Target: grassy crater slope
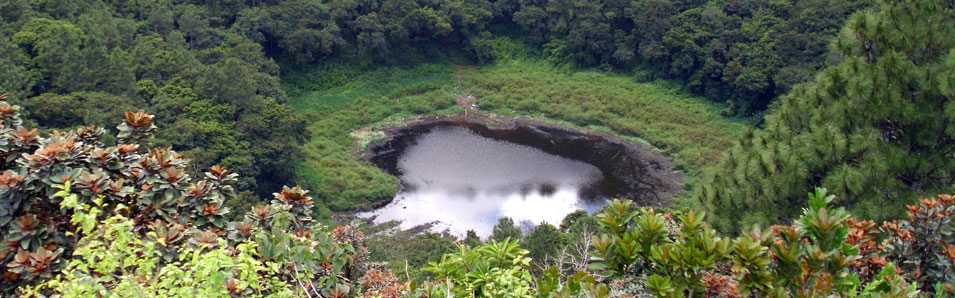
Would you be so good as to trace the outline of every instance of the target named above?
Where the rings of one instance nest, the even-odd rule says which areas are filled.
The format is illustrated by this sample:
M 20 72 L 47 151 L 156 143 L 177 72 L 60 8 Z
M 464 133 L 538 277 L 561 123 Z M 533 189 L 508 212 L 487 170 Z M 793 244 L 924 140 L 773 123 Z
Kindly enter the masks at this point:
M 597 71 L 568 71 L 545 62 L 528 59 L 515 59 L 481 67 L 467 67 L 450 64 L 424 64 L 413 67 L 377 68 L 365 71 L 340 65 L 328 65 L 287 75 L 283 80 L 288 89 L 293 107 L 306 114 L 313 139 L 304 146 L 305 161 L 296 168 L 299 176 L 324 202 L 326 207 L 335 211 L 361 206 L 382 198 L 393 196 L 398 180 L 351 155 L 358 138 L 375 136 L 351 133 L 359 128 L 392 124 L 406 117 L 425 114 L 462 112 L 455 104 L 455 98 L 469 93 L 476 96 L 483 111 L 504 115 L 529 115 L 574 126 L 617 134 L 634 141 L 648 142 L 663 152 L 682 170 L 688 174 L 688 187 L 692 187 L 699 168 L 716 161 L 721 153 L 749 123 L 745 120 L 719 116 L 722 107 L 682 91 L 678 86 L 668 82 L 637 83 L 630 77 Z

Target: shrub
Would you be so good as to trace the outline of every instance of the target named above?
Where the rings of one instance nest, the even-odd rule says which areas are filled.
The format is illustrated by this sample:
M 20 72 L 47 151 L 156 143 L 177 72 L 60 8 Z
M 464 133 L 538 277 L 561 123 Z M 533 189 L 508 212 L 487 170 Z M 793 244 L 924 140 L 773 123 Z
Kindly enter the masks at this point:
M 734 239 L 722 238 L 703 221 L 704 215 L 690 211 L 674 216 L 657 214 L 651 209 L 635 211 L 630 201 L 614 200 L 596 217 L 604 233 L 593 238 L 594 248 L 591 267 L 607 278 L 644 280 L 644 285 L 657 297 L 711 296 L 744 297 L 754 295 L 765 297 L 856 296 L 887 295 L 893 297 L 909 297 L 918 294 L 915 281 L 904 279 L 894 264 L 877 255 L 871 237 L 866 235 L 865 228 L 875 225 L 852 219 L 846 209 L 828 207 L 835 197 L 827 194 L 824 188 L 809 194 L 809 205 L 793 225 L 761 229 L 757 227 Z M 903 266 L 910 261 L 889 257 Z M 869 276 L 873 270 L 879 270 L 876 276 Z M 935 242 L 932 237 L 926 237 L 926 242 Z
M 366 270 L 363 262 L 367 256 L 362 233 L 352 226 L 342 226 L 330 231 L 314 223 L 310 215 L 314 201 L 306 189 L 283 187 L 268 206 L 254 206 L 241 221 L 229 222 L 225 217 L 229 211 L 222 203 L 227 199 L 235 199 L 234 185 L 238 175 L 220 166 L 213 166 L 199 179 L 185 173 L 189 163 L 173 150 L 146 147 L 156 126 L 147 112 L 126 113 L 119 127 L 118 145 L 105 148 L 100 140 L 106 130 L 95 126 L 83 127 L 67 132 L 54 131 L 45 137 L 23 127 L 18 107 L 7 104 L 0 95 L 0 162 L 5 170 L 0 176 L 0 257 L 3 270 L 0 296 L 11 294 L 34 296 L 200 296 L 204 297 L 320 295 L 324 297 L 343 297 L 356 291 L 354 284 Z

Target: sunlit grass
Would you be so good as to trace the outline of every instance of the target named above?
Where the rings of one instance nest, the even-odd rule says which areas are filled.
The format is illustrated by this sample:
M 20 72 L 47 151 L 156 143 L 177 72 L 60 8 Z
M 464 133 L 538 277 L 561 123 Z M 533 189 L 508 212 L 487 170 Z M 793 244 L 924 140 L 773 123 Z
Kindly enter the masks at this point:
M 466 86 L 478 99 L 483 109 L 503 114 L 523 114 L 564 120 L 579 126 L 609 131 L 620 135 L 640 138 L 649 142 L 666 154 L 682 169 L 692 174 L 699 168 L 718 158 L 724 149 L 729 147 L 737 134 L 749 124 L 746 120 L 723 117 L 719 114 L 724 107 L 700 97 L 692 96 L 667 82 L 636 83 L 630 77 L 596 72 L 567 72 L 544 62 L 510 61 L 493 66 L 470 71 Z

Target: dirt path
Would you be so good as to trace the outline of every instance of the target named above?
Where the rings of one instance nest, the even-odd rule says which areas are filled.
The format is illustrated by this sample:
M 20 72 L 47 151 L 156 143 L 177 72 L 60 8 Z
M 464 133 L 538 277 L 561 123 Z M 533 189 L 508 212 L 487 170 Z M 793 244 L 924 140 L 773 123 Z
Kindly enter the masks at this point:
M 454 63 L 445 54 L 444 59 L 444 60 L 455 69 L 456 73 L 455 77 L 456 81 L 457 84 L 460 85 L 462 81 L 463 75 L 463 71 L 466 70 L 473 70 L 477 68 L 473 65 L 462 66 Z
M 477 99 L 471 94 L 470 90 L 463 90 L 465 94 L 454 97 L 458 106 L 465 110 L 466 115 L 470 109 L 476 111 L 479 109 L 475 104 Z M 462 88 L 462 80 L 464 77 L 464 70 L 473 70 L 477 68 L 472 65 L 463 66 L 455 63 L 450 60 L 446 54 L 443 59 L 455 69 L 455 82 L 456 88 Z

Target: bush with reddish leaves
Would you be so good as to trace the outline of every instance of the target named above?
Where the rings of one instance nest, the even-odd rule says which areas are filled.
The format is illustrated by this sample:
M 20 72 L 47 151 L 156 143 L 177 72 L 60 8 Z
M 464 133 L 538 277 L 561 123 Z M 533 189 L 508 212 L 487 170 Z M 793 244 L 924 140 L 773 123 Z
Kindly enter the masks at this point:
M 403 283 L 399 282 L 397 277 L 393 273 L 376 269 L 371 269 L 362 276 L 359 282 L 363 289 L 363 293 L 362 297 L 398 298 L 403 297 L 403 292 L 408 289 L 408 282 Z
M 907 280 L 918 282 L 922 291 L 930 291 L 934 289 L 936 284 L 941 284 L 946 288 L 951 289 L 955 272 L 955 223 L 952 218 L 955 213 L 955 195 L 938 195 L 936 199 L 928 198 L 921 198 L 919 203 L 908 207 L 907 219 L 884 222 L 881 226 L 881 231 L 889 236 L 879 246 L 884 255 L 897 263 Z
M 605 234 L 594 237 L 595 249 L 592 255 L 592 269 L 601 270 L 608 279 L 640 279 L 653 294 L 659 297 L 751 297 L 792 297 L 889 295 L 895 297 L 909 297 L 917 294 L 916 281 L 904 279 L 891 261 L 907 266 L 905 260 L 883 255 L 883 247 L 875 243 L 873 222 L 855 220 L 842 208 L 833 208 L 828 205 L 835 197 L 818 188 L 815 193 L 809 193 L 809 206 L 792 226 L 772 226 L 768 229 L 755 228 L 734 239 L 719 237 L 703 220 L 703 215 L 691 212 L 675 216 L 664 216 L 649 210 L 636 210 L 629 201 L 613 201 L 597 218 Z
M 22 284 L 48 278 L 64 264 L 60 258 L 68 258 L 78 239 L 75 226 L 70 222 L 71 210 L 59 208 L 62 199 L 54 196 L 56 186 L 70 182 L 79 195 L 80 204 L 91 204 L 94 199 L 102 199 L 110 213 L 121 213 L 133 220 L 137 231 L 152 231 L 162 225 L 176 225 L 217 233 L 226 227 L 224 200 L 234 196 L 233 186 L 236 182 L 236 175 L 216 166 L 199 179 L 186 174 L 187 161 L 174 151 L 162 148 L 144 149 L 155 126 L 146 112 L 127 113 L 119 126 L 119 145 L 105 148 L 100 141 L 106 131 L 102 127 L 90 126 L 64 132 L 55 131 L 44 137 L 38 135 L 36 129 L 29 130 L 21 126 L 23 122 L 19 118 L 19 107 L 9 105 L 2 96 L 0 100 L 0 161 L 3 171 L 0 175 L 0 236 L 5 244 L 0 249 L 0 269 L 3 280 L 0 292 L 9 294 Z M 170 237 L 168 245 L 174 245 L 180 238 Z M 102 218 L 112 214 L 93 214 Z M 128 206 L 124 209 L 113 208 L 120 205 Z
M 255 270 L 262 280 L 282 281 L 290 287 L 288 292 L 309 296 L 339 297 L 352 294 L 363 271 L 359 269 L 367 256 L 363 243 L 364 235 L 353 226 L 341 226 L 330 232 L 312 222 L 311 213 L 314 200 L 300 187 L 283 187 L 269 206 L 255 206 L 240 222 L 228 222 L 226 215 L 230 212 L 223 202 L 236 196 L 234 187 L 239 176 L 220 166 L 214 166 L 197 178 L 187 173 L 188 161 L 170 148 L 148 148 L 149 137 L 156 128 L 151 115 L 144 112 L 126 113 L 119 127 L 118 145 L 105 148 L 100 141 L 106 130 L 92 125 L 65 132 L 55 131 L 44 137 L 21 126 L 18 107 L 7 104 L 2 95 L 0 102 L 0 190 L 0 296 L 20 294 L 24 288 L 33 294 L 54 295 L 65 289 L 50 280 L 69 264 L 72 272 L 82 277 L 83 260 L 74 257 L 74 250 L 87 233 L 107 218 L 128 227 L 134 234 L 130 241 L 141 244 L 128 252 L 139 257 L 157 254 L 158 258 L 138 260 L 136 264 L 148 268 L 159 268 L 179 261 L 183 252 L 214 252 L 228 254 L 238 245 L 257 248 L 242 255 L 246 258 L 254 254 L 258 260 L 243 260 L 268 266 L 269 270 Z M 246 293 L 242 282 L 231 279 L 224 284 L 234 296 Z M 110 289 L 123 281 L 112 279 L 101 279 L 96 282 L 100 288 Z M 65 184 L 73 192 L 70 196 L 56 195 Z M 79 208 L 63 207 L 65 197 L 71 198 L 70 206 L 97 206 Z M 380 287 L 376 291 L 388 291 L 388 287 Z M 112 274 L 122 276 L 127 273 L 117 272 Z

